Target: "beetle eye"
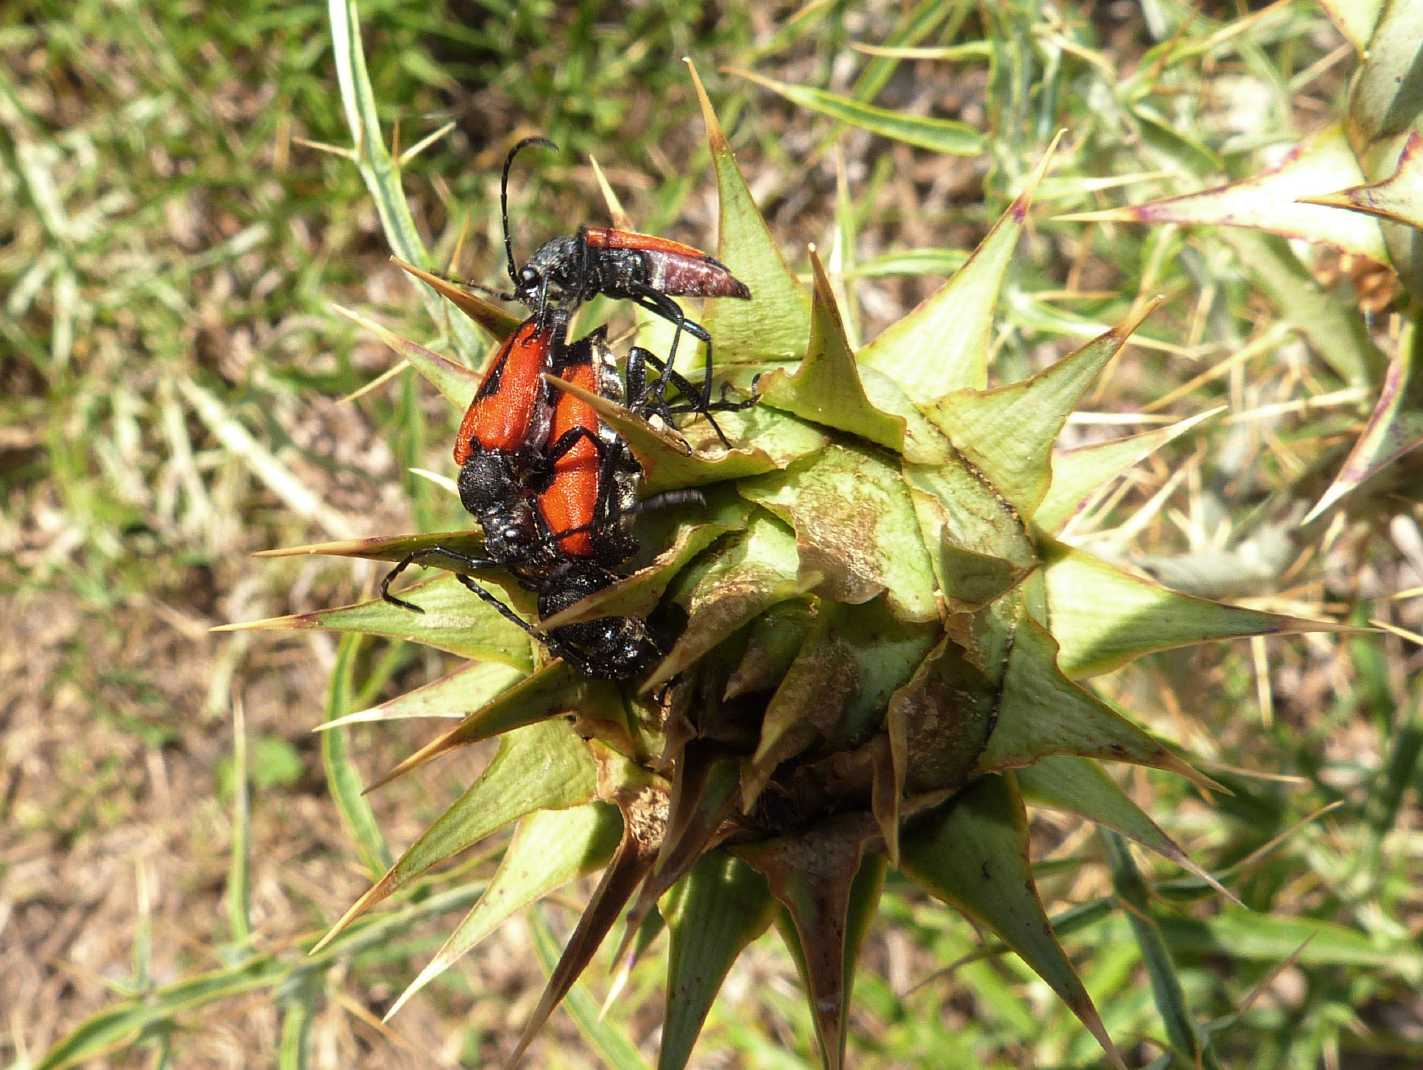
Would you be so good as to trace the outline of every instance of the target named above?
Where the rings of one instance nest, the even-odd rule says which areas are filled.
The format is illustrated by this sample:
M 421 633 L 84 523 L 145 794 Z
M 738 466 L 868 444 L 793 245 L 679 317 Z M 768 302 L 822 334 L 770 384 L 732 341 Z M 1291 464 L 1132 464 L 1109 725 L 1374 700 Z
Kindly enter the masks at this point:
M 538 271 L 530 266 L 525 266 L 520 273 L 520 283 L 522 288 L 534 288 L 538 286 L 540 282 L 540 276 Z

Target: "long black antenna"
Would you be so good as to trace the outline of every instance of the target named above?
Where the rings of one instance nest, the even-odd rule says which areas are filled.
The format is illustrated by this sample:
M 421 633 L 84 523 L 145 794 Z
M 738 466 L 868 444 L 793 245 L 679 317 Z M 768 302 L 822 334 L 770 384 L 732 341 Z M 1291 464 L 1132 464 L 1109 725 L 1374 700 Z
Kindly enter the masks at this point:
M 504 163 L 501 180 L 501 216 L 509 277 L 517 291 L 519 285 L 512 246 L 512 242 L 509 225 L 507 189 L 510 170 L 516 155 L 524 148 L 533 145 L 540 145 L 557 151 L 558 146 L 549 139 L 541 136 L 533 136 L 522 139 L 511 148 Z

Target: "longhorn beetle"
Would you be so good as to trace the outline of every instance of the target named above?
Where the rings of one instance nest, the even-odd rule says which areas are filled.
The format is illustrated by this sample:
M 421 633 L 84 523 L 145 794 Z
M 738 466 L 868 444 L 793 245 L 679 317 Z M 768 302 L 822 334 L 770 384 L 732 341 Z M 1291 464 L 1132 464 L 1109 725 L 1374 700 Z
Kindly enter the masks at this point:
M 419 612 L 420 608 L 389 593 L 390 583 L 409 566 L 438 556 L 474 571 L 503 567 L 524 587 L 538 595 L 538 615 L 547 618 L 617 580 L 616 568 L 637 550 L 636 542 L 625 523 L 629 516 L 646 510 L 705 501 L 698 491 L 669 491 L 638 502 L 635 483 L 640 471 L 621 438 L 603 428 L 592 405 L 570 393 L 560 393 L 540 431 L 552 443 L 534 462 L 524 461 L 527 484 L 514 475 L 514 459 L 522 456 L 515 444 L 528 441 L 506 431 L 508 414 L 476 413 L 519 379 L 522 361 L 534 362 L 547 342 L 532 317 L 497 356 L 466 417 L 454 453 L 464 460 L 459 484 L 462 500 L 486 529 L 486 557 L 475 557 L 439 544 L 416 551 L 399 561 L 381 583 L 381 597 L 393 604 Z M 521 619 L 500 599 L 458 572 L 459 582 L 586 675 L 625 680 L 647 668 L 661 652 L 640 618 L 610 616 L 542 632 Z M 591 392 L 622 398 L 624 389 L 617 380 L 601 330 L 568 347 L 554 367 L 565 379 Z M 628 360 L 634 396 L 626 399 L 635 412 L 645 406 L 644 365 L 660 361 L 636 347 Z M 504 376 L 488 391 L 485 386 L 496 373 Z M 500 494 L 486 493 L 497 483 Z
M 538 490 L 538 511 L 552 541 L 564 557 L 586 558 L 613 570 L 637 550 L 636 541 L 624 523 L 629 516 L 646 511 L 706 502 L 700 491 L 675 489 L 638 500 L 635 483 L 642 472 L 623 440 L 600 422 L 595 407 L 572 393 L 562 391 L 555 402 L 548 454 L 549 478 Z M 640 370 L 655 357 L 636 346 L 629 355 L 627 385 L 618 383 L 600 332 L 571 347 L 561 377 L 588 392 L 615 398 L 623 393 L 631 410 L 646 416 L 645 383 Z
M 538 539 L 538 525 L 527 486 L 546 463 L 544 453 L 553 416 L 553 401 L 543 373 L 558 368 L 567 318 L 557 312 L 542 321 L 530 316 L 497 350 L 461 422 L 452 455 L 460 468 L 458 488 L 462 504 L 481 523 L 488 553 L 499 562 L 515 559 Z
M 676 327 L 666 360 L 666 369 L 650 390 L 654 412 L 662 408 L 668 381 L 687 396 L 687 408 L 670 410 L 704 412 L 725 447 L 731 446 L 709 412 L 749 407 L 754 402 L 730 403 L 723 392 L 720 402 L 712 403 L 712 339 L 704 327 L 686 316 L 673 298 L 679 296 L 749 299 L 752 292 L 724 264 L 699 249 L 672 240 L 617 228 L 581 225 L 575 235 L 552 238 L 539 247 L 521 269 L 515 261 L 508 214 L 508 180 L 513 161 L 521 149 L 535 145 L 558 149 L 554 142 L 544 137 L 527 137 L 515 144 L 506 156 L 501 176 L 501 220 L 511 292 L 501 292 L 463 282 L 464 286 L 492 293 L 497 299 L 522 301 L 540 320 L 556 309 L 567 314 L 596 294 L 628 300 L 672 323 Z M 672 370 L 681 332 L 685 331 L 707 346 L 702 385 L 697 389 Z

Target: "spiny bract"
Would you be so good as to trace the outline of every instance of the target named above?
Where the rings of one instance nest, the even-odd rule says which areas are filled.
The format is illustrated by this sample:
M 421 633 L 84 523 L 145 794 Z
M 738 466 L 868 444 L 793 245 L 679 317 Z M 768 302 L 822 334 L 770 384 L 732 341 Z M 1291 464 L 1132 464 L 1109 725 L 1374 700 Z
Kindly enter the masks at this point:
M 1324 3 L 1325 11 L 1358 57 L 1342 116 L 1298 143 L 1274 166 L 1225 184 L 1113 209 L 1068 214 L 1058 220 L 1104 221 L 1208 227 L 1235 251 L 1243 269 L 1312 342 L 1317 353 L 1343 382 L 1365 389 L 1374 400 L 1373 409 L 1331 485 L 1300 523 L 1308 524 L 1375 479 L 1377 475 L 1423 445 L 1423 372 L 1417 352 L 1416 332 L 1405 332 L 1387 356 L 1366 330 L 1348 330 L 1327 338 L 1297 310 L 1320 297 L 1313 280 L 1278 282 L 1298 270 L 1298 260 L 1282 243 L 1247 231 L 1257 230 L 1332 250 L 1337 261 L 1321 260 L 1314 271 L 1324 279 L 1346 271 L 1351 277 L 1359 307 L 1377 315 L 1396 303 L 1401 289 L 1416 310 L 1423 289 L 1423 87 L 1416 76 L 1423 0 L 1399 0 L 1389 3 Z M 1187 181 L 1201 182 L 1212 176 L 1200 171 Z
M 755 206 L 698 81 L 721 200 L 719 257 L 753 289 L 753 301 L 709 303 L 704 320 L 738 384 L 761 372 L 757 407 L 721 418 L 738 449 L 724 453 L 701 425 L 687 429 L 698 452 L 599 398 L 600 411 L 629 441 L 645 468 L 647 490 L 701 486 L 709 507 L 678 517 L 643 568 L 546 624 L 610 615 L 680 612 L 686 622 L 667 657 L 635 694 L 545 661 L 526 636 L 444 574 L 401 593 L 426 611 L 419 617 L 378 601 L 264 623 L 409 638 L 474 660 L 462 670 L 384 706 L 474 710 L 459 725 L 397 766 L 394 777 L 461 745 L 498 736 L 501 749 L 483 774 L 343 917 L 331 935 L 431 867 L 513 822 L 518 824 L 501 866 L 478 902 L 396 1007 L 519 909 L 599 866 L 602 878 L 517 1046 L 520 1054 L 626 909 L 625 969 L 665 921 L 671 940 L 660 1068 L 682 1068 L 724 976 L 743 947 L 775 923 L 802 974 L 826 1066 L 842 1065 L 852 968 L 889 866 L 1009 945 L 1060 995 L 1116 1061 L 1110 1039 L 1039 903 L 1029 864 L 1025 804 L 1077 813 L 1190 867 L 1182 852 L 1103 772 L 1102 760 L 1153 766 L 1210 784 L 1163 744 L 1080 683 L 1153 651 L 1216 639 L 1330 627 L 1179 595 L 1053 538 L 1089 494 L 1196 421 L 1055 455 L 1052 447 L 1072 408 L 1154 304 L 1033 377 L 987 388 L 993 309 L 1029 207 L 1030 188 L 1011 205 L 960 272 L 913 312 L 857 352 L 849 345 L 828 279 L 812 250 L 810 291 L 788 270 Z M 375 539 L 290 549 L 392 561 L 425 544 L 478 547 L 475 532 Z M 457 406 L 472 396 L 477 375 L 412 343 L 381 334 Z M 475 298 L 416 271 L 486 328 L 506 333 L 512 323 Z

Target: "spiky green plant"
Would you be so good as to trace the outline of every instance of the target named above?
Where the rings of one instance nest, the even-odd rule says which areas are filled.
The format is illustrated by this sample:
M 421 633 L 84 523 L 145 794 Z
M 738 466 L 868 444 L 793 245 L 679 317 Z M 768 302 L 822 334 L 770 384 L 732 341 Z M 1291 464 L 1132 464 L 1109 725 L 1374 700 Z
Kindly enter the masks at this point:
M 1329 629 L 1332 625 L 1234 607 L 1174 592 L 1054 538 L 1086 497 L 1196 421 L 1065 453 L 1053 445 L 1074 406 L 1156 302 L 1034 376 L 990 388 L 990 336 L 999 292 L 1031 205 L 1030 182 L 961 270 L 919 307 L 857 351 L 849 344 L 829 279 L 812 249 L 809 291 L 783 261 L 697 80 L 720 199 L 719 255 L 754 291 L 752 301 L 709 304 L 703 316 L 732 380 L 745 386 L 759 372 L 760 405 L 724 420 L 736 448 L 727 453 L 696 423 L 682 437 L 651 428 L 608 400 L 589 397 L 643 463 L 646 492 L 698 486 L 709 504 L 644 535 L 653 552 L 630 576 L 543 624 L 546 628 L 617 613 L 684 618 L 668 656 L 635 688 L 580 678 L 445 574 L 401 593 L 425 611 L 418 616 L 376 600 L 247 626 L 328 629 L 411 640 L 471 660 L 449 676 L 381 706 L 380 715 L 470 710 L 459 724 L 403 761 L 386 779 L 409 772 L 460 746 L 498 737 L 499 752 L 480 777 L 345 914 L 327 939 L 432 867 L 511 824 L 516 830 L 492 883 L 393 1010 L 513 914 L 584 873 L 603 874 L 514 1050 L 516 1060 L 626 912 L 618 968 L 626 971 L 665 925 L 670 941 L 660 1068 L 683 1067 L 724 977 L 743 947 L 774 924 L 799 967 L 826 1066 L 842 1065 L 853 965 L 890 868 L 1001 939 L 1054 989 L 1119 1064 L 1118 1055 L 1039 901 L 1029 860 L 1026 805 L 1075 813 L 1200 873 L 1171 839 L 1116 786 L 1101 762 L 1155 766 L 1212 788 L 1176 751 L 1094 694 L 1083 682 L 1150 652 L 1231 637 Z M 477 531 L 375 538 L 278 550 L 393 561 L 424 545 L 478 546 Z M 369 324 L 459 409 L 469 402 L 478 373 Z M 415 268 L 411 271 L 496 338 L 513 322 L 477 299 Z M 485 573 L 474 578 L 528 612 L 527 600 L 511 582 Z
M 1224 185 L 1104 211 L 1076 213 L 1064 219 L 1245 228 L 1326 247 L 1373 273 L 1395 277 L 1409 325 L 1387 357 L 1370 337 L 1363 320 L 1340 306 L 1321 314 L 1322 298 L 1284 242 L 1238 232 L 1228 240 L 1280 309 L 1283 319 L 1311 337 L 1321 355 L 1347 383 L 1367 388 L 1375 400 L 1369 416 L 1333 482 L 1303 519 L 1308 524 L 1407 454 L 1423 446 L 1423 371 L 1416 360 L 1423 292 L 1423 91 L 1416 73 L 1423 50 L 1423 0 L 1398 0 L 1390 3 L 1325 0 L 1324 10 L 1359 56 L 1342 116 L 1298 143 L 1277 165 Z M 1175 47 L 1167 42 L 1156 57 L 1165 63 Z

